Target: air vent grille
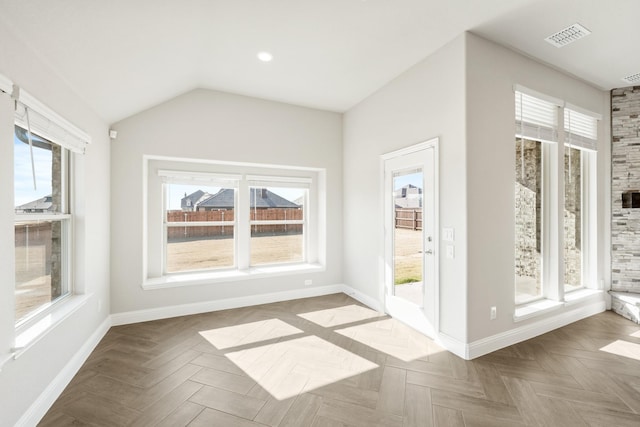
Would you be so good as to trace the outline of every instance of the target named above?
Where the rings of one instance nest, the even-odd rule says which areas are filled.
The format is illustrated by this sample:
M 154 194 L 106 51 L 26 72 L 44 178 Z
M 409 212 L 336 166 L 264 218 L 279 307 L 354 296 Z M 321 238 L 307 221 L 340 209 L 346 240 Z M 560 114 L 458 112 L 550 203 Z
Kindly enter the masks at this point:
M 579 23 L 576 23 L 560 31 L 545 38 L 545 41 L 559 48 L 565 46 L 591 34 L 591 32 Z
M 640 73 L 636 73 L 623 78 L 621 79 L 627 83 L 634 84 L 635 84 L 640 82 Z

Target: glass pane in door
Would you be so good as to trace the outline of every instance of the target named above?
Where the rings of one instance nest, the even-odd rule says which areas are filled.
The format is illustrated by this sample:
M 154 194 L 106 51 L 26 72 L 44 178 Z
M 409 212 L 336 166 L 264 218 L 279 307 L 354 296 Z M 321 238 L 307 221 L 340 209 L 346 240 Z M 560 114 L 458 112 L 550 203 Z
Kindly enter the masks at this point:
M 423 199 L 423 172 L 421 168 L 396 171 L 393 175 L 394 219 L 394 295 L 422 307 L 424 302 L 423 267 L 423 229 L 422 225 Z

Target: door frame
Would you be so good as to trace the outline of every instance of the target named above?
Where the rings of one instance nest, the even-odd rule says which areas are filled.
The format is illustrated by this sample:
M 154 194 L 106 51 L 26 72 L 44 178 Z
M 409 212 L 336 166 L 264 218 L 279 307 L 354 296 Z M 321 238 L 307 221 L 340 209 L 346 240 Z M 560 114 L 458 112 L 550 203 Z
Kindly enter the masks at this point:
M 426 264 L 426 260 L 423 261 L 423 290 L 425 291 L 423 308 L 420 310 L 425 319 L 417 319 L 410 312 L 405 316 L 397 316 L 398 320 L 402 321 L 433 339 L 437 339 L 439 332 L 439 266 L 440 262 L 439 251 L 440 247 L 439 226 L 439 138 L 435 137 L 420 143 L 384 154 L 380 156 L 380 185 L 381 195 L 380 212 L 383 212 L 383 225 L 380 237 L 381 241 L 381 258 L 379 297 L 385 312 L 389 314 L 387 287 L 393 287 L 393 225 L 390 216 L 391 208 L 389 200 L 390 196 L 387 186 L 385 164 L 388 160 L 430 149 L 433 149 L 433 192 L 431 201 L 423 200 L 423 207 L 432 204 L 434 213 L 432 234 L 433 242 L 433 286 L 431 295 L 426 293 L 426 278 L 424 271 Z M 425 311 L 427 304 L 427 297 L 433 301 L 433 312 L 428 315 Z M 423 229 L 423 238 L 427 231 Z M 423 210 L 423 220 L 426 214 Z

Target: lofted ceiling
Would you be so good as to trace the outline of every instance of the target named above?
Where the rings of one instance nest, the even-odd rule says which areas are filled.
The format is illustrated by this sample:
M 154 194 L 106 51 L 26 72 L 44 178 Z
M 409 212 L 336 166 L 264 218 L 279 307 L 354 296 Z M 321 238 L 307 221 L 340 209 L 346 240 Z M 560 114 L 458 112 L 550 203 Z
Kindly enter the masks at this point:
M 635 22 L 640 14 L 640 1 L 631 0 L 216 0 L 0 0 L 0 25 L 6 26 L 63 79 L 108 123 L 115 122 L 194 88 L 208 88 L 339 112 L 346 111 L 389 81 L 463 32 L 470 31 L 528 55 L 604 89 L 627 86 L 622 77 L 640 72 L 640 55 L 635 55 L 640 39 L 640 26 Z M 545 37 L 576 22 L 583 24 L 592 34 L 572 44 L 559 49 L 544 41 Z M 265 64 L 255 57 L 260 50 L 273 53 L 274 60 Z

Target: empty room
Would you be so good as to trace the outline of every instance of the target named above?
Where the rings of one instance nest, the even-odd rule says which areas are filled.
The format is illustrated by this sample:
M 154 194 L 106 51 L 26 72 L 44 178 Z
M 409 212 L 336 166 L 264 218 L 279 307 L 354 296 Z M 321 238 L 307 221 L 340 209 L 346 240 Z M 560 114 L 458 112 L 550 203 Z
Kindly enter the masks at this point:
M 0 426 L 349 426 L 640 426 L 640 57 L 634 53 L 640 37 L 640 4 L 634 0 L 323 0 L 143 0 L 96 2 L 73 0 L 0 0 L 0 421 Z

